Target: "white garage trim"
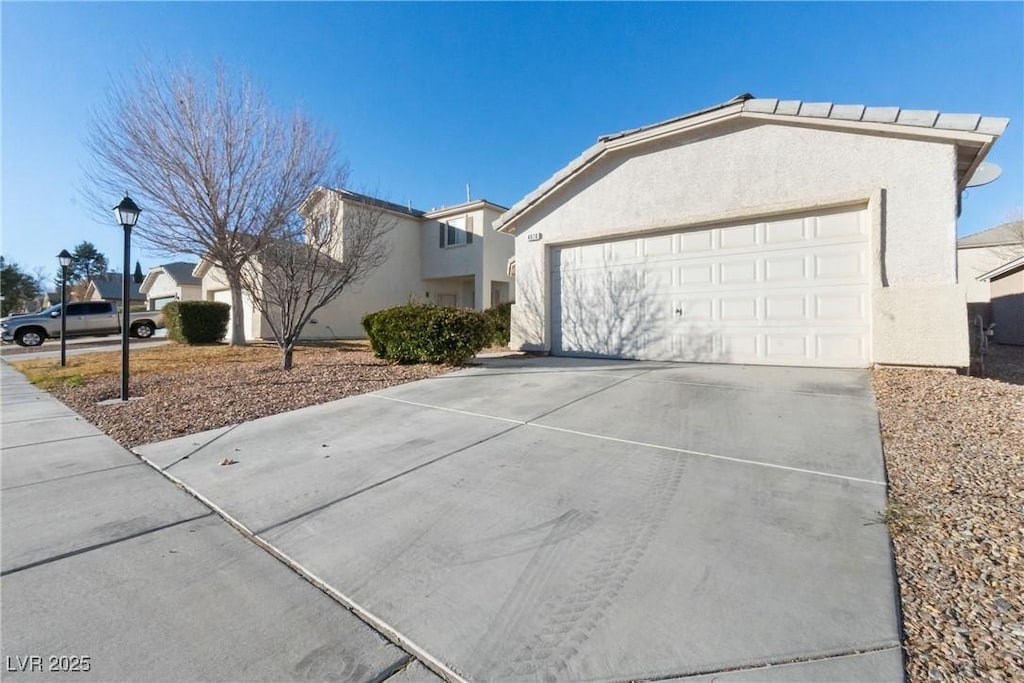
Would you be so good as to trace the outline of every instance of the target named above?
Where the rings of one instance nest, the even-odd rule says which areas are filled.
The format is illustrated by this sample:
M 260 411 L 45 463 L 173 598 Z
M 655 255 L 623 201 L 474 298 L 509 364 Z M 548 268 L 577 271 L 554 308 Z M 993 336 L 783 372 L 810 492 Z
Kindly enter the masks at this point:
M 867 367 L 871 361 L 872 222 L 868 208 L 844 209 L 771 219 L 642 235 L 618 239 L 550 247 L 551 337 L 553 354 L 661 360 L 834 367 Z

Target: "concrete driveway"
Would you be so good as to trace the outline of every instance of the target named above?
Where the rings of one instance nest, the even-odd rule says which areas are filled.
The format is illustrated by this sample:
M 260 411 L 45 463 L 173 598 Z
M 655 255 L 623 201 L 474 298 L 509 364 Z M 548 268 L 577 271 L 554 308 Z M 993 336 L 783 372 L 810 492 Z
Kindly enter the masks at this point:
M 438 671 L 471 680 L 593 681 L 693 678 L 697 680 L 902 680 L 897 604 L 889 537 L 879 518 L 887 499 L 876 409 L 866 371 L 675 364 L 540 358 L 487 361 L 476 368 L 135 450 L 266 542 Z M 226 456 L 238 461 L 234 466 L 217 465 Z

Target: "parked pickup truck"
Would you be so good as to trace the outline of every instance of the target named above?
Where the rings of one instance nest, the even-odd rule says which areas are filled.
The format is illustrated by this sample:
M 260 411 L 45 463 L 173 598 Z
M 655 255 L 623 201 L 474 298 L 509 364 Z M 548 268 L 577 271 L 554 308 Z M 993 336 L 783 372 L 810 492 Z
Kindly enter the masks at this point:
M 68 337 L 121 334 L 121 315 L 116 302 L 104 301 L 67 303 L 66 332 Z M 3 341 L 13 341 L 22 346 L 38 346 L 47 338 L 60 338 L 61 308 L 59 304 L 34 314 L 8 316 L 0 320 Z M 164 327 L 163 314 L 158 311 L 130 312 L 130 335 L 142 338 L 152 337 L 156 329 Z

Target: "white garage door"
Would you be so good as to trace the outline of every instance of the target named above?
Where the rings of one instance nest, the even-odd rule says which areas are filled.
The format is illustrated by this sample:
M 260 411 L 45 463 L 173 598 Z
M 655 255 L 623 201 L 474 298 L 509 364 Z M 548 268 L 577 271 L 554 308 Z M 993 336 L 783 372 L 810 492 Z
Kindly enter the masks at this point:
M 555 248 L 551 260 L 553 354 L 643 359 L 831 367 L 863 367 L 870 364 L 870 317 L 868 219 L 863 209 Z

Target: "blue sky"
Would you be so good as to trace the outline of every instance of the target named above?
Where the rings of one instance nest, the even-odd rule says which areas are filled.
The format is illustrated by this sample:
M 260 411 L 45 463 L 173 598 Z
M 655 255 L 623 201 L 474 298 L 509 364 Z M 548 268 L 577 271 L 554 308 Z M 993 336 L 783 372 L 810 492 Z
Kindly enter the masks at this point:
M 676 116 L 750 92 L 756 96 L 977 113 L 1011 118 L 1010 127 L 987 157 L 1005 170 L 996 183 L 968 191 L 957 232 L 968 234 L 1014 218 L 1024 206 L 1024 3 L 568 3 L 63 3 L 2 2 L 2 253 L 23 266 L 56 269 L 55 253 L 89 239 L 117 265 L 121 261 L 121 229 L 113 223 L 97 222 L 83 204 L 81 168 L 87 160 L 83 143 L 92 111 L 102 106 L 112 78 L 146 57 L 209 66 L 217 58 L 255 78 L 282 109 L 298 106 L 336 132 L 355 187 L 422 210 L 464 201 L 468 181 L 474 196 L 510 206 L 594 142 L 598 136 Z M 133 254 L 146 268 L 169 259 L 135 247 Z

